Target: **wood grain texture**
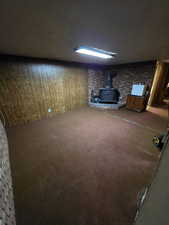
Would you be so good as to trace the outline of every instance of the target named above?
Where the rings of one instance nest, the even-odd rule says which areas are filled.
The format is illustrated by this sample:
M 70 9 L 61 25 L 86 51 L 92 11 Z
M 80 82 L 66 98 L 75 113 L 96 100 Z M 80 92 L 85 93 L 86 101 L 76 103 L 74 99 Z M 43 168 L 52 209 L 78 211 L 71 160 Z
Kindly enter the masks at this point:
M 3 113 L 6 119 L 7 125 L 10 126 L 19 124 L 23 124 L 34 120 L 38 120 L 44 117 L 48 117 L 52 116 L 57 113 L 61 113 L 72 110 L 73 108 L 82 106 L 87 104 L 87 95 L 88 91 L 87 78 L 87 69 L 80 67 L 68 66 L 64 65 L 60 65 L 56 63 L 48 63 L 50 62 L 45 63 L 41 61 L 39 62 L 35 60 L 22 60 L 24 61 L 12 60 L 0 60 L 0 109 Z M 53 111 L 49 113 L 48 111 L 49 107 Z

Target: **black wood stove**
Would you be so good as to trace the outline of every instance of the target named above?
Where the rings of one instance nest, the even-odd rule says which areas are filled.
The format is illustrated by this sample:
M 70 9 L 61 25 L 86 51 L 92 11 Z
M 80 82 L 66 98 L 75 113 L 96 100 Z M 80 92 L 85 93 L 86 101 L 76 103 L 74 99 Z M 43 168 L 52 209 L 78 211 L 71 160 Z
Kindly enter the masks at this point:
M 113 88 L 113 79 L 116 75 L 116 72 L 108 71 L 106 71 L 105 74 L 106 77 L 105 88 L 100 88 L 99 91 L 99 95 L 97 96 L 92 96 L 92 97 L 91 101 L 94 102 L 100 103 L 117 104 L 119 101 L 120 93 L 117 88 Z

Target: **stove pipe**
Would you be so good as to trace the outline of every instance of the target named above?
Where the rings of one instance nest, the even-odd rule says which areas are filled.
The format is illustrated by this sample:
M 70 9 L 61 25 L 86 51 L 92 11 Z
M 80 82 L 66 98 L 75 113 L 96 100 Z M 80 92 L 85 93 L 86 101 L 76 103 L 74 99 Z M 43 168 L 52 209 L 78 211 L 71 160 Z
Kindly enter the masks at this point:
M 105 78 L 106 76 L 105 84 L 105 88 L 113 88 L 113 78 L 118 74 L 116 72 L 108 70 L 109 71 L 105 71 Z

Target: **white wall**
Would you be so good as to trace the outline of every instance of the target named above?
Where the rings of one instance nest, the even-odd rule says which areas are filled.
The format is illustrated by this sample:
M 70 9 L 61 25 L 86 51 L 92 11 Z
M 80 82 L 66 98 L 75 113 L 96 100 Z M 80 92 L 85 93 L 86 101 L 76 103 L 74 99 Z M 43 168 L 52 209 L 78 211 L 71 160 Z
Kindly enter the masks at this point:
M 163 151 L 158 169 L 155 177 L 146 198 L 137 220 L 136 221 L 136 225 L 168 225 L 169 223 L 169 140 L 169 136 L 163 150 Z

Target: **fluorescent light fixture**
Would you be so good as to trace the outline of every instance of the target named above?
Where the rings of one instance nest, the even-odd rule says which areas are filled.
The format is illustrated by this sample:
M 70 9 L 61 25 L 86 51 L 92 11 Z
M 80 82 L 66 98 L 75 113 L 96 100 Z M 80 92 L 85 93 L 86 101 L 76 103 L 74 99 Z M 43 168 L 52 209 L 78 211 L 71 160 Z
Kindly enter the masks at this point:
M 75 52 L 82 54 L 93 56 L 106 59 L 110 59 L 115 57 L 116 53 L 108 52 L 100 49 L 88 47 L 80 47 L 76 49 L 75 48 Z

